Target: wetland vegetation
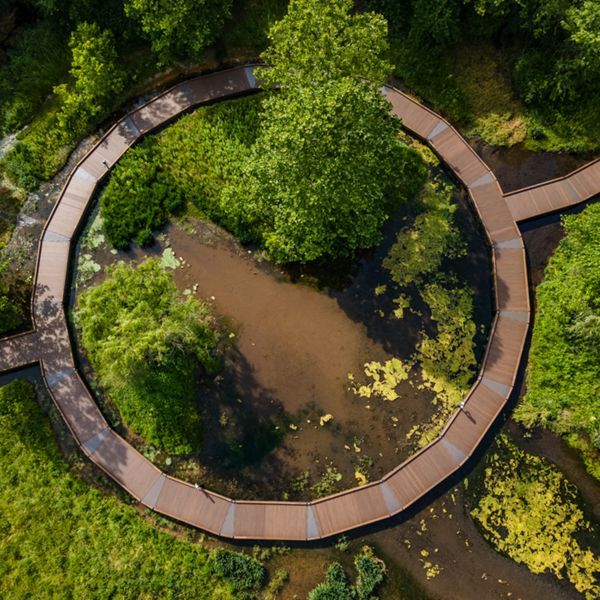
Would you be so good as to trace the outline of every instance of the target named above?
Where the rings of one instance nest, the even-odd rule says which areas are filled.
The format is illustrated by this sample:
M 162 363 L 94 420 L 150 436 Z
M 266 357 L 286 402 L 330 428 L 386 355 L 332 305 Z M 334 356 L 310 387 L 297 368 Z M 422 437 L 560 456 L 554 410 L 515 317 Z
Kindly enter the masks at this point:
M 27 325 L 35 240 L 64 179 L 63 165 L 72 166 L 94 138 L 79 142 L 97 128 L 100 134 L 135 99 L 184 75 L 262 57 L 271 68 L 257 71 L 265 89 L 261 94 L 199 108 L 131 149 L 113 170 L 79 245 L 72 306 L 82 352 L 82 367 L 110 424 L 166 472 L 238 497 L 315 498 L 376 479 L 435 437 L 470 386 L 483 352 L 492 309 L 489 255 L 467 200 L 426 147 L 404 134 L 378 89 L 390 78 L 445 114 L 487 159 L 500 165 L 509 188 L 541 180 L 586 161 L 599 146 L 600 10 L 593 0 L 476 0 L 291 0 L 149 2 L 145 0 L 0 0 L 0 332 L 14 332 Z M 382 531 L 361 531 L 326 548 L 258 548 L 242 552 L 137 508 L 78 454 L 43 391 L 18 380 L 0 389 L 0 596 L 252 598 L 344 598 L 509 597 L 596 598 L 600 593 L 598 343 L 599 204 L 595 204 L 563 221 L 564 239 L 537 278 L 536 313 L 526 380 L 513 417 L 465 480 Z M 553 247 L 544 240 L 545 261 Z

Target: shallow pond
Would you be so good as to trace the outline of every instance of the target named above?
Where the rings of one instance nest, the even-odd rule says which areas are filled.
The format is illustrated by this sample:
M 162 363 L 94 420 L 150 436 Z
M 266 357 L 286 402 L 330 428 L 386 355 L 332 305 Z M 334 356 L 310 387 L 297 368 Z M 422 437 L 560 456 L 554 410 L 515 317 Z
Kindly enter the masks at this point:
M 183 263 L 174 270 L 174 280 L 181 291 L 209 301 L 229 334 L 221 373 L 213 382 L 199 377 L 198 407 L 203 415 L 204 440 L 202 453 L 193 459 L 169 458 L 152 452 L 153 458 L 169 472 L 239 498 L 310 498 L 357 485 L 357 469 L 370 480 L 379 478 L 405 459 L 414 449 L 405 436 L 412 426 L 426 421 L 433 415 L 432 394 L 402 381 L 397 390 L 400 397 L 391 403 L 379 397 L 361 398 L 352 391 L 348 376 L 351 372 L 359 382 L 365 379 L 363 372 L 365 362 L 411 357 L 421 328 L 431 327 L 426 314 L 409 314 L 399 321 L 393 314 L 395 296 L 383 261 L 405 221 L 406 211 L 399 211 L 386 225 L 381 245 L 353 260 L 290 268 L 286 272 L 268 263 L 255 249 L 243 247 L 221 228 L 193 218 L 168 226 L 153 249 L 114 253 L 102 245 L 88 254 L 87 264 L 96 264 L 86 285 L 97 285 L 105 276 L 99 268 L 119 259 L 138 261 L 169 246 Z M 475 300 L 479 358 L 482 353 L 492 309 L 489 255 L 476 222 L 459 191 L 457 222 L 468 243 L 468 255 L 452 265 L 463 280 L 476 290 Z M 134 443 L 144 444 L 126 432 Z

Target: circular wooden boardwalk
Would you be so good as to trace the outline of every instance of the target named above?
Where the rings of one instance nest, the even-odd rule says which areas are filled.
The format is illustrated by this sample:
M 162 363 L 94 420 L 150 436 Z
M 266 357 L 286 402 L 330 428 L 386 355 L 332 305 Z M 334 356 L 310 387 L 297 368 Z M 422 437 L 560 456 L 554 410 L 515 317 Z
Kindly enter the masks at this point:
M 197 77 L 178 84 L 117 122 L 73 170 L 44 229 L 39 246 L 32 304 L 34 331 L 0 341 L 0 372 L 39 362 L 47 389 L 80 447 L 91 460 L 145 506 L 177 520 L 229 539 L 304 541 L 326 538 L 403 512 L 454 473 L 471 457 L 512 393 L 530 322 L 530 310 L 525 252 L 517 222 L 580 203 L 600 192 L 600 161 L 596 161 L 563 178 L 504 195 L 493 173 L 450 124 L 397 89 L 386 87 L 382 90 L 407 130 L 426 141 L 466 187 L 492 246 L 496 312 L 481 370 L 464 403 L 464 408 L 455 412 L 438 438 L 378 481 L 311 502 L 236 501 L 166 475 L 116 433 L 108 425 L 76 369 L 65 316 L 64 304 L 72 246 L 96 187 L 127 149 L 143 136 L 194 106 L 250 92 L 258 87 L 251 65 Z

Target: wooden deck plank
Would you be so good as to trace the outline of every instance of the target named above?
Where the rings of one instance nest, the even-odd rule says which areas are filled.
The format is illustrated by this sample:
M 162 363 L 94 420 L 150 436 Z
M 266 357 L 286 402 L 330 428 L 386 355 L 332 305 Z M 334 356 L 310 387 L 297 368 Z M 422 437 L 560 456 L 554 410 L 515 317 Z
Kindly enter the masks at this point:
M 180 521 L 198 527 L 215 534 L 220 534 L 227 513 L 232 502 L 219 496 L 202 489 L 197 489 L 192 485 L 167 476 L 155 506 L 155 510 Z
M 236 502 L 234 522 L 234 534 L 236 539 L 260 539 L 298 541 L 307 540 L 307 504 L 302 504 L 278 502 L 280 503 Z
M 200 104 L 216 100 L 225 97 L 240 94 L 248 91 L 254 88 L 253 81 L 249 80 L 245 70 L 241 69 L 224 71 L 186 81 L 195 104 Z
M 84 214 L 85 210 L 85 204 L 78 207 L 66 202 L 61 202 L 54 212 L 46 230 L 69 238 L 73 237 Z
M 404 127 L 418 136 L 425 139 L 440 120 L 439 116 L 433 114 L 424 107 L 397 90 L 390 88 L 386 88 L 386 97 L 392 106 L 392 113 L 401 118 Z
M 36 331 L 32 331 L 0 340 L 0 373 L 25 366 L 39 361 L 39 336 Z
M 529 312 L 529 295 L 525 253 L 523 249 L 511 248 L 494 248 L 493 252 L 496 274 L 495 281 L 497 308 L 500 310 Z
M 470 456 L 475 450 L 481 438 L 489 428 L 494 419 L 505 403 L 507 398 L 500 395 L 479 381 L 475 385 L 463 409 L 459 411 L 457 416 L 444 434 L 444 438 L 466 456 Z
M 138 500 L 143 499 L 161 474 L 160 470 L 113 431 L 108 429 L 109 433 L 89 458 L 99 466 L 128 491 L 133 496 Z
M 135 126 L 142 135 L 163 124 L 179 114 L 191 106 L 194 102 L 184 88 L 178 86 L 167 93 L 151 101 L 131 114 L 131 118 Z
M 109 426 L 103 416 L 73 367 L 56 370 L 49 370 L 48 366 L 44 363 L 44 371 L 46 383 L 52 397 L 78 442 L 83 444 Z
M 467 187 L 478 180 L 489 172 L 488 168 L 467 143 L 452 127 L 444 130 L 431 140 L 431 144 L 437 152 Z
M 318 501 L 311 504 L 317 520 L 321 536 L 325 538 L 347 530 L 359 524 L 367 524 L 389 516 L 389 511 L 383 495 L 378 484 L 360 488 L 356 488 L 351 491 Z
M 50 242 L 44 241 L 40 247 L 34 294 L 35 303 L 52 301 L 58 303 L 62 303 L 64 296 L 64 289 L 69 266 L 69 261 L 70 243 L 68 239 L 61 242 Z
M 492 243 L 500 243 L 520 237 L 519 231 L 515 224 L 511 214 L 506 205 L 503 199 L 501 190 L 496 181 L 492 183 L 472 188 L 468 191 L 482 223 Z
M 482 374 L 486 378 L 504 385 L 513 386 L 514 384 L 529 324 L 503 317 L 499 317 L 494 335 L 490 343 L 489 350 Z

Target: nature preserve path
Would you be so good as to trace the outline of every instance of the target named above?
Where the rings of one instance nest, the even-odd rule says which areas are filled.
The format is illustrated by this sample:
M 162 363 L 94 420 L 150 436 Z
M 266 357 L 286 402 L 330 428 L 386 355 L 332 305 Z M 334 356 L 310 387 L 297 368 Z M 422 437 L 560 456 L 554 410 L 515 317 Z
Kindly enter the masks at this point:
M 71 346 L 64 309 L 69 270 L 70 253 L 96 187 L 122 155 L 136 140 L 192 107 L 250 92 L 258 86 L 250 65 L 195 78 L 175 86 L 118 121 L 73 170 L 44 229 L 39 248 L 32 307 L 35 331 L 3 340 L 0 344 L 0 372 L 39 361 L 47 389 L 86 456 L 144 505 L 160 513 L 223 537 L 262 540 L 314 540 L 331 536 L 402 512 L 454 473 L 470 458 L 512 393 L 530 321 L 530 310 L 524 245 L 516 222 L 580 202 L 600 192 L 600 162 L 595 162 L 565 178 L 504 196 L 495 176 L 456 131 L 440 117 L 396 89 L 382 89 L 407 130 L 427 141 L 466 187 L 492 247 L 497 310 L 481 370 L 463 405 L 447 424 L 440 437 L 378 481 L 309 503 L 235 501 L 165 475 L 110 428 L 78 373 Z

